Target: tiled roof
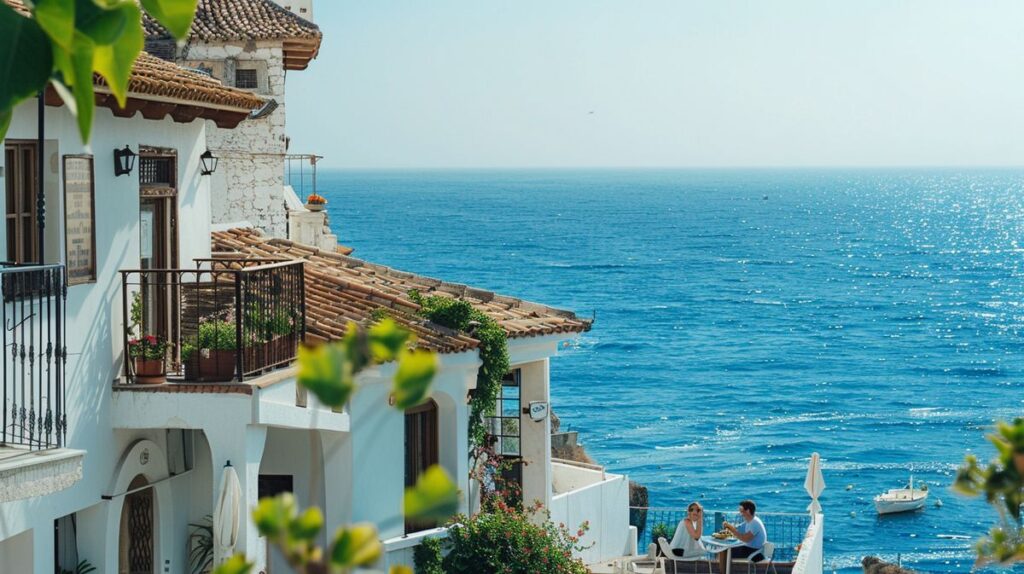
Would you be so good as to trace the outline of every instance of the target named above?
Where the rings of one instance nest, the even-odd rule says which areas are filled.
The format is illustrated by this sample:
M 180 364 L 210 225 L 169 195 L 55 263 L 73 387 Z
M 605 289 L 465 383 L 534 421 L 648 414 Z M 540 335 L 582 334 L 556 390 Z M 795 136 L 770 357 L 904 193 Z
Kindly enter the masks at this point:
M 284 44 L 286 66 L 290 69 L 304 69 L 318 52 L 322 35 L 319 27 L 269 0 L 199 0 L 189 40 L 204 42 L 218 42 L 260 40 L 281 40 Z M 143 23 L 147 38 L 147 44 L 172 39 L 167 30 L 147 14 L 143 14 Z
M 421 345 L 442 352 L 460 352 L 478 347 L 478 341 L 469 336 L 426 321 L 415 314 L 419 308 L 407 295 L 413 288 L 424 295 L 441 295 L 465 300 L 497 321 L 512 338 L 585 332 L 590 329 L 591 321 L 579 318 L 573 313 L 462 285 L 450 283 L 393 269 L 336 253 L 321 251 L 316 248 L 282 239 L 266 238 L 253 229 L 234 229 L 213 233 L 213 252 L 234 252 L 247 257 L 297 259 L 305 259 L 307 334 L 319 339 L 332 340 L 341 337 L 349 320 L 364 323 L 371 320 L 375 311 L 382 308 L 416 335 Z
M 191 71 L 143 52 L 135 62 L 128 89 L 130 95 L 149 95 L 191 102 L 199 105 L 206 104 L 228 107 L 243 110 L 247 113 L 263 104 L 262 100 L 250 92 L 225 86 L 219 81 L 202 73 Z M 106 86 L 105 80 L 97 74 L 93 82 L 98 86 Z
M 248 115 L 250 111 L 261 106 L 264 101 L 250 92 L 226 86 L 208 75 L 186 69 L 143 52 L 135 62 L 128 88 L 128 108 L 119 109 L 111 96 L 101 97 L 109 92 L 106 82 L 100 75 L 94 75 L 94 83 L 99 93 L 97 103 L 112 109 L 116 115 L 129 117 L 139 111 L 152 120 L 169 114 L 177 121 L 188 121 L 200 117 L 214 120 L 223 127 L 233 127 Z M 30 13 L 22 0 L 1 0 L 24 16 Z M 47 102 L 52 105 L 62 105 L 61 99 L 54 93 L 48 93 Z M 160 100 L 160 105 L 143 107 L 138 100 Z

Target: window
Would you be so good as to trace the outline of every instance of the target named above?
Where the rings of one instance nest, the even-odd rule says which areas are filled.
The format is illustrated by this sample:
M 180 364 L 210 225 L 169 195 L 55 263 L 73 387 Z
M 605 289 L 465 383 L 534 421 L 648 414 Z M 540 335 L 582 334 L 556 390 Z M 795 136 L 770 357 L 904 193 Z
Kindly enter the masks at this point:
M 425 403 L 405 411 L 405 483 L 406 487 L 414 486 L 419 476 L 431 466 L 439 463 L 438 426 L 438 412 L 437 405 L 433 400 L 429 400 Z M 435 522 L 407 520 L 405 525 L 406 533 L 421 531 L 437 526 Z
M 295 491 L 293 485 L 294 479 L 293 475 L 280 475 L 260 474 L 258 477 L 258 498 L 273 497 L 283 493 L 291 493 Z
M 143 156 L 139 158 L 139 169 L 140 187 L 162 187 L 173 188 L 175 185 L 175 164 L 174 157 L 158 156 Z
M 5 157 L 6 175 L 5 179 L 6 197 L 6 219 L 7 249 L 6 260 L 15 263 L 36 263 L 40 262 L 38 250 L 38 225 L 36 217 L 36 204 L 38 187 L 37 178 L 37 145 L 31 142 L 9 142 L 5 146 Z
M 506 456 L 521 456 L 520 425 L 521 401 L 521 372 L 518 368 L 504 375 L 496 408 L 497 415 L 491 418 L 491 433 L 496 439 L 496 448 L 499 454 Z
M 236 69 L 235 78 L 235 87 L 243 89 L 254 89 L 258 88 L 257 70 L 253 69 Z
M 64 156 L 65 228 L 65 242 L 68 285 L 72 285 L 96 281 L 96 271 L 93 158 L 89 156 Z

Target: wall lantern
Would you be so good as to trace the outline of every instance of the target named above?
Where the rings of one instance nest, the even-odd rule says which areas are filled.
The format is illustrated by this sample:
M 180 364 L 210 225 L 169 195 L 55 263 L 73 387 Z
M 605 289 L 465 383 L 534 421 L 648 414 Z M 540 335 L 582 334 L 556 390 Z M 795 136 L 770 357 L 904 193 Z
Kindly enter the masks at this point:
M 130 175 L 135 165 L 136 154 L 127 145 L 122 149 L 114 149 L 114 165 L 115 177 L 123 175 Z
M 200 155 L 202 166 L 201 175 L 210 175 L 216 171 L 218 160 L 208 149 L 207 151 Z

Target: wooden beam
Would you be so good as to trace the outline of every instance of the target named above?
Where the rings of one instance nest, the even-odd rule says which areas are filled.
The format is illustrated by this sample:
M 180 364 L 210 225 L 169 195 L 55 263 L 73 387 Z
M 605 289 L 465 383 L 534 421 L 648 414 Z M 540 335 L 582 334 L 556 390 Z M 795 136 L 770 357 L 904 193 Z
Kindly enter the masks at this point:
M 249 114 L 242 112 L 236 112 L 225 110 L 220 110 L 204 109 L 200 117 L 209 120 L 214 121 L 218 127 L 222 128 L 231 129 L 235 127 L 242 121 L 247 118 Z
M 188 123 L 194 120 L 202 114 L 203 108 L 196 106 L 177 105 L 170 115 L 175 123 Z
M 111 98 L 113 104 L 108 106 L 111 109 L 114 116 L 122 118 L 131 118 L 148 103 L 144 100 L 129 98 L 126 102 L 125 108 L 120 108 L 117 104 L 115 99 Z
M 177 104 L 147 101 L 139 110 L 144 118 L 152 120 L 159 120 L 161 119 L 173 111 Z

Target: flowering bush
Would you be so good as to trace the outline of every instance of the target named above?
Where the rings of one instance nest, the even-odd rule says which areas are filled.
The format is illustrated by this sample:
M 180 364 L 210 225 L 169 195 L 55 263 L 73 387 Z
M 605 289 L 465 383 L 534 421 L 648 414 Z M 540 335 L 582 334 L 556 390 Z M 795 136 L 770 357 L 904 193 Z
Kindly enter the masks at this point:
M 129 340 L 129 356 L 133 358 L 140 358 L 146 360 L 161 360 L 165 358 L 167 347 L 167 343 L 160 338 L 154 335 L 145 335 L 141 337 Z
M 309 195 L 306 200 L 306 204 L 312 204 L 319 205 L 326 204 L 327 200 L 322 196 L 314 193 Z
M 452 519 L 445 546 L 450 550 L 443 560 L 443 571 L 447 574 L 476 574 L 480 572 L 491 572 L 499 574 L 585 574 L 588 570 L 581 560 L 573 557 L 573 551 L 584 549 L 578 542 L 590 526 L 585 522 L 575 533 L 570 533 L 564 525 L 555 525 L 547 518 L 539 525 L 531 520 L 531 513 L 540 511 L 541 505 L 536 503 L 527 513 L 498 501 L 494 510 L 470 516 L 457 516 Z

